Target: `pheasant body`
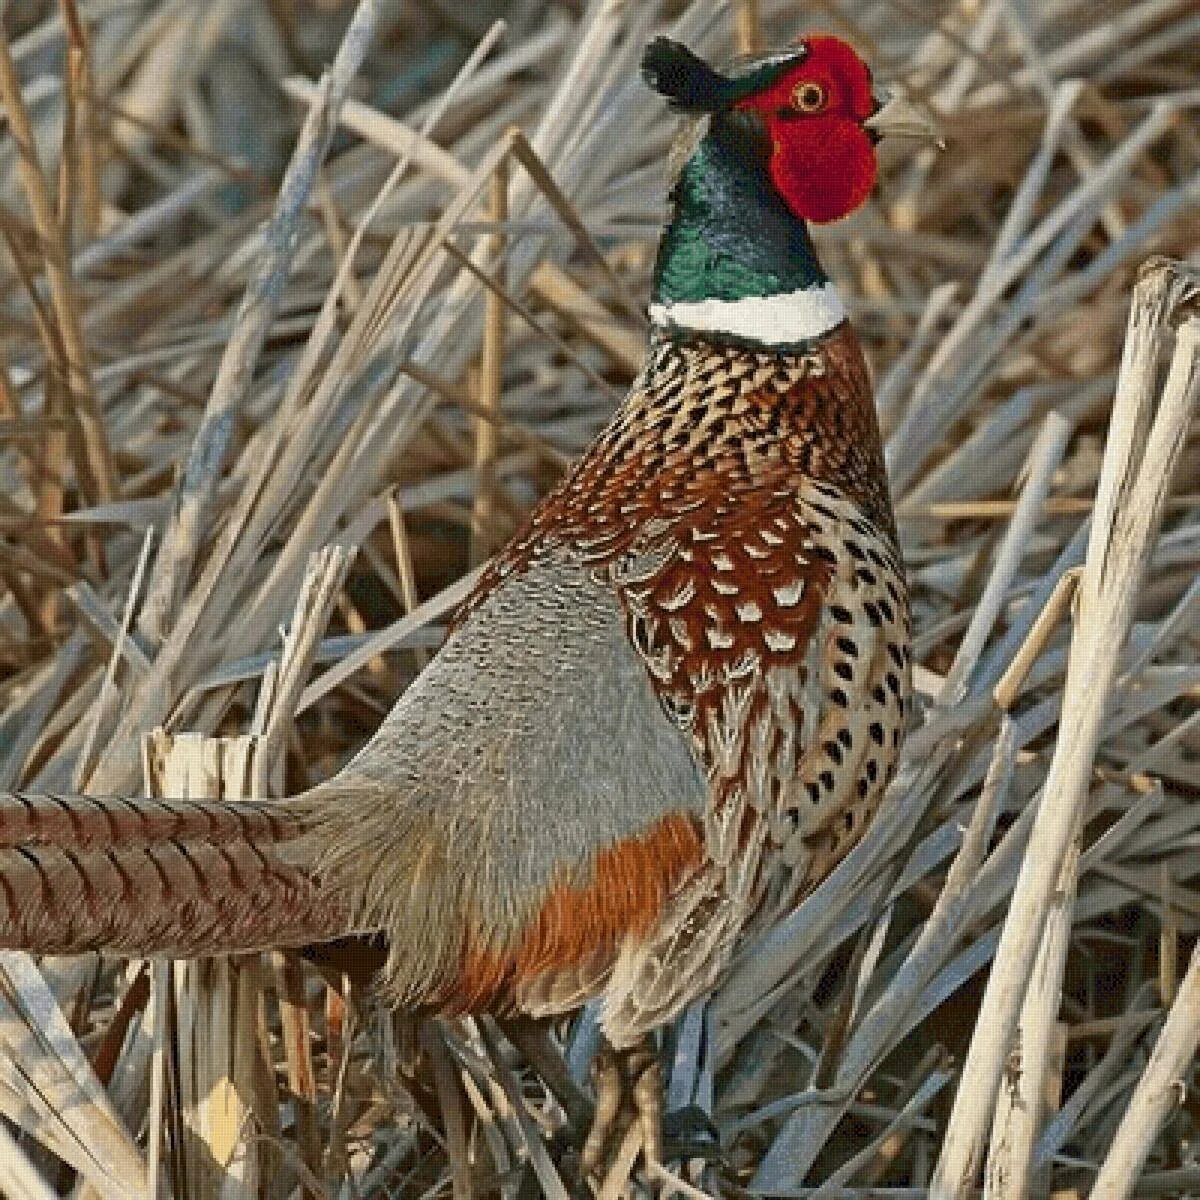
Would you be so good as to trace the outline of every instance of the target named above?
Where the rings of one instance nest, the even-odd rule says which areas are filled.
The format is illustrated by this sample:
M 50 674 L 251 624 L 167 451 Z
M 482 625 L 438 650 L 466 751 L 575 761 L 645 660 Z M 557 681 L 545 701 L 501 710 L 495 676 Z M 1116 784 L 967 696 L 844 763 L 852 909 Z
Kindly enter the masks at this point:
M 443 647 L 362 750 L 334 779 L 292 800 L 244 807 L 52 798 L 0 800 L 0 944 L 60 950 L 106 943 L 129 951 L 201 953 L 382 934 L 388 950 L 380 981 L 395 1003 L 432 1010 L 556 1013 L 603 995 L 603 1028 L 612 1045 L 627 1048 L 716 983 L 746 927 L 775 920 L 814 887 L 859 839 L 891 776 L 905 724 L 910 674 L 908 601 L 866 365 L 856 337 L 809 241 L 806 223 L 860 204 L 874 178 L 869 77 L 858 56 L 837 40 L 815 38 L 728 79 L 672 44 L 653 45 L 646 64 L 655 86 L 708 120 L 674 191 L 674 212 L 656 265 L 650 346 L 643 370 L 612 422 L 490 566 L 456 617 Z M 170 920 L 137 915 L 133 877 L 154 880 Z M 54 933 L 55 888 L 66 889 L 90 918 Z M 846 170 L 824 188 L 809 177 L 836 151 Z
M 319 802 L 313 848 L 366 927 L 391 929 L 387 982 L 401 1003 L 555 1013 L 604 990 L 610 1040 L 629 1044 L 713 985 L 747 919 L 777 917 L 823 877 L 862 832 L 891 773 L 902 730 L 908 689 L 908 611 L 865 365 L 852 330 L 845 325 L 805 349 L 752 349 L 676 330 L 656 330 L 645 370 L 612 424 L 488 570 L 458 616 L 436 666 L 417 682 L 336 787 L 379 796 L 378 805 Z

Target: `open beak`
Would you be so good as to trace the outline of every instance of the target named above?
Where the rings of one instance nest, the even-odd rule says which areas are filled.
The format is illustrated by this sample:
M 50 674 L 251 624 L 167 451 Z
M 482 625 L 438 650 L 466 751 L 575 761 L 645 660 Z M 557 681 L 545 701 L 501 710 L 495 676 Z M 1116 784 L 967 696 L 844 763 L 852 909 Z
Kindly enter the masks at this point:
M 935 142 L 940 149 L 945 149 L 946 143 L 940 131 L 917 107 L 901 97 L 877 92 L 878 107 L 873 115 L 865 121 L 864 126 L 878 137 L 902 137 Z

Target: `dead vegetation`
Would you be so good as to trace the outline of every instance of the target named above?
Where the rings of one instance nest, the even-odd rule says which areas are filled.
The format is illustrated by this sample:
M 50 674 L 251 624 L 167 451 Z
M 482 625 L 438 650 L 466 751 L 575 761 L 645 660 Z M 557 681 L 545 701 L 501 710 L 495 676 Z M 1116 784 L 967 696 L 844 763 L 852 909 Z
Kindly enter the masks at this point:
M 1200 1192 L 1193 1054 L 1200 1031 L 1200 966 L 1184 970 L 1200 911 L 1194 886 L 1200 828 L 1200 443 L 1196 422 L 1200 205 L 1196 6 L 1188 0 L 898 1 L 715 4 L 524 1 L 468 5 L 284 0 L 32 0 L 6 9 L 0 63 L 0 787 L 110 794 L 143 789 L 143 734 L 158 727 L 210 736 L 149 742 L 146 784 L 261 795 L 326 777 L 359 745 L 427 658 L 473 571 L 606 420 L 636 369 L 673 120 L 636 79 L 640 46 L 662 27 L 712 56 L 821 25 L 846 36 L 947 131 L 948 151 L 888 156 L 878 195 L 859 216 L 818 235 L 871 355 L 915 603 L 921 710 L 891 802 L 864 843 L 808 903 L 761 945 L 746 946 L 723 989 L 668 1036 L 669 1106 L 708 1113 L 725 1159 L 683 1163 L 686 1193 L 918 1198 L 1181 1196 Z M 402 1082 L 412 1031 L 366 1013 L 288 958 L 175 967 L 1 955 L 0 974 L 0 1185 L 11 1196 L 430 1196 L 450 1191 L 450 1162 L 483 1193 L 566 1195 L 544 1138 L 559 1126 L 595 1034 L 590 1013 L 558 1031 L 538 1074 L 490 1021 L 425 1029 L 420 1083 Z

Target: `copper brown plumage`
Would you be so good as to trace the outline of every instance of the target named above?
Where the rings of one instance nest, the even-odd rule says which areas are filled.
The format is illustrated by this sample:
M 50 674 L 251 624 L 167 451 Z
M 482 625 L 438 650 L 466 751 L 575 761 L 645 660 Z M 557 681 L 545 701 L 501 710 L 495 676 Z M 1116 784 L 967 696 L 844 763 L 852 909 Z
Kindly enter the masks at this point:
M 857 340 L 809 243 L 805 220 L 850 211 L 875 177 L 871 132 L 883 132 L 864 65 L 843 42 L 818 37 L 724 77 L 672 43 L 655 43 L 647 62 L 656 86 L 709 121 L 675 187 L 673 216 L 656 267 L 653 332 L 644 368 L 611 423 L 486 571 L 453 622 L 444 646 L 357 756 L 331 780 L 292 800 L 254 805 L 16 797 L 0 800 L 0 943 L 38 949 L 208 953 L 367 936 L 387 946 L 378 983 L 395 1003 L 425 1010 L 556 1014 L 601 997 L 607 1079 L 622 1077 L 645 1102 L 655 1075 L 644 1037 L 717 983 L 747 926 L 776 919 L 815 886 L 860 837 L 890 779 L 905 724 L 910 664 L 907 596 L 866 366 Z M 826 162 L 832 144 L 842 148 L 846 180 L 802 179 L 805 153 Z M 79 921 L 57 917 L 64 897 L 79 901 Z M 152 914 L 134 901 L 143 885 L 156 899 Z M 658 1149 L 653 1117 L 644 1128 L 648 1153 Z
M 295 814 L 283 807 L 246 802 L 232 805 L 217 802 L 108 799 L 0 794 L 0 944 L 63 954 L 99 949 L 140 955 L 167 954 L 181 957 L 284 945 L 301 945 L 335 936 L 346 928 L 347 912 L 337 896 L 323 891 L 310 873 L 279 860 L 274 848 L 300 832 Z

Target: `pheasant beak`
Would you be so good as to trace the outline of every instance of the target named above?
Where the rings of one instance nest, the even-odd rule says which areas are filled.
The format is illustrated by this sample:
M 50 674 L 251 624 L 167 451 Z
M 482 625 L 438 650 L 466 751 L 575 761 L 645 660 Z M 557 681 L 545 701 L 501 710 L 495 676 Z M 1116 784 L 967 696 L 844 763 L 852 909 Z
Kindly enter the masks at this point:
M 891 137 L 913 138 L 924 141 L 933 141 L 941 150 L 946 148 L 944 137 L 934 124 L 914 105 L 901 97 L 884 92 L 876 92 L 877 107 L 873 115 L 864 122 L 864 127 L 878 138 Z

